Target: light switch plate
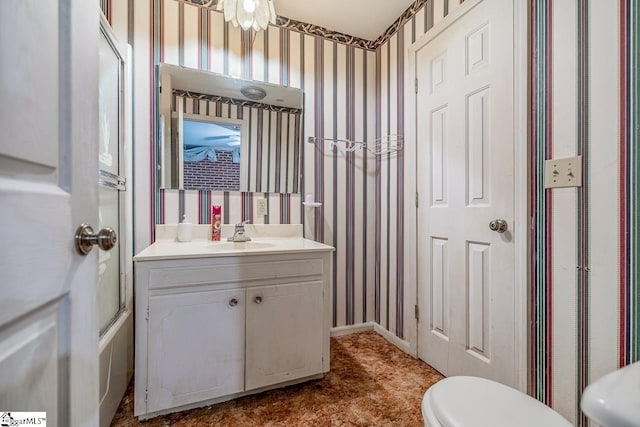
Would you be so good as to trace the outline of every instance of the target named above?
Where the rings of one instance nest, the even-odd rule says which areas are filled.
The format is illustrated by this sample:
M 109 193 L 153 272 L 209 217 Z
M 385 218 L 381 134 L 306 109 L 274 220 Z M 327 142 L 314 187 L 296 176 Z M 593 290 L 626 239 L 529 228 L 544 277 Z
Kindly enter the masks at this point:
M 262 198 L 263 199 L 257 199 L 256 210 L 257 217 L 258 216 L 264 216 L 268 214 L 267 209 L 267 203 L 266 199 Z
M 575 157 L 564 158 L 545 160 L 544 180 L 545 188 L 578 187 L 582 187 L 582 156 L 577 156 Z

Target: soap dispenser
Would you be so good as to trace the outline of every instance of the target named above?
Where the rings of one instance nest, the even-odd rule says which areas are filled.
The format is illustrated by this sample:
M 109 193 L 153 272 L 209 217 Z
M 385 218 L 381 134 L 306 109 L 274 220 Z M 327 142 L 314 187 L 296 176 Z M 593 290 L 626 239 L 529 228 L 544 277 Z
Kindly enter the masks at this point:
M 192 238 L 192 224 L 188 220 L 184 213 L 182 220 L 178 225 L 177 230 L 177 235 L 178 241 L 183 242 L 190 242 Z

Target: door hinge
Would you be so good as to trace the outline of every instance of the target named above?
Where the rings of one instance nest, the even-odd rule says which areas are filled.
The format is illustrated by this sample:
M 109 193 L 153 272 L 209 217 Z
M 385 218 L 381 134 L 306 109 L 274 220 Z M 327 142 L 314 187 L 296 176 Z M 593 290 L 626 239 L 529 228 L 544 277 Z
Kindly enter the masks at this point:
M 146 313 L 145 318 L 148 322 L 150 315 L 150 311 L 148 306 L 146 309 Z
M 415 319 L 418 320 L 419 320 L 419 307 L 417 303 L 414 307 L 415 315 Z
M 415 194 L 415 207 L 418 208 L 419 204 L 419 194 L 417 191 Z
M 145 403 L 149 402 L 148 401 L 148 388 L 145 388 Z
M 417 95 L 418 91 L 418 80 L 416 77 L 415 82 L 415 92 Z

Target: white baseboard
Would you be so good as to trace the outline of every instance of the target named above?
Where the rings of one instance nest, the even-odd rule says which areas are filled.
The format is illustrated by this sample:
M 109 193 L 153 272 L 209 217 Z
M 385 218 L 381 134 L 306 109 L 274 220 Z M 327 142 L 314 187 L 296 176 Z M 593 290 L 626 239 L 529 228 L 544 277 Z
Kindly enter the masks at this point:
M 368 322 L 352 325 L 348 325 L 336 327 L 330 329 L 330 337 L 336 337 L 354 334 L 374 330 L 375 322 Z
M 414 357 L 411 351 L 411 346 L 409 342 L 401 339 L 390 332 L 377 323 L 372 321 L 354 325 L 350 325 L 331 328 L 330 333 L 331 337 L 336 337 L 369 331 L 374 331 L 404 352 Z
M 411 346 L 409 342 L 402 339 L 398 337 L 389 331 L 385 329 L 380 325 L 374 322 L 374 328 L 375 332 L 382 336 L 388 341 L 393 344 L 401 350 L 406 353 L 414 357 L 411 351 Z

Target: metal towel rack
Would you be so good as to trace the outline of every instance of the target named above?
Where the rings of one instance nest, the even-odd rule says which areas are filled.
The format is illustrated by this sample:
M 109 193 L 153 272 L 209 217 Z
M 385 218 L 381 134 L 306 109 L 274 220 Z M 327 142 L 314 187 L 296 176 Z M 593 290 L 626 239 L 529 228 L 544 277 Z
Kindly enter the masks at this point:
M 364 149 L 376 156 L 389 156 L 402 150 L 404 140 L 402 135 L 394 134 L 378 138 L 371 142 L 356 141 L 347 139 L 333 138 L 328 138 L 308 137 L 308 143 L 317 145 L 319 142 L 328 143 L 331 148 L 343 147 L 348 152 L 352 152 Z

